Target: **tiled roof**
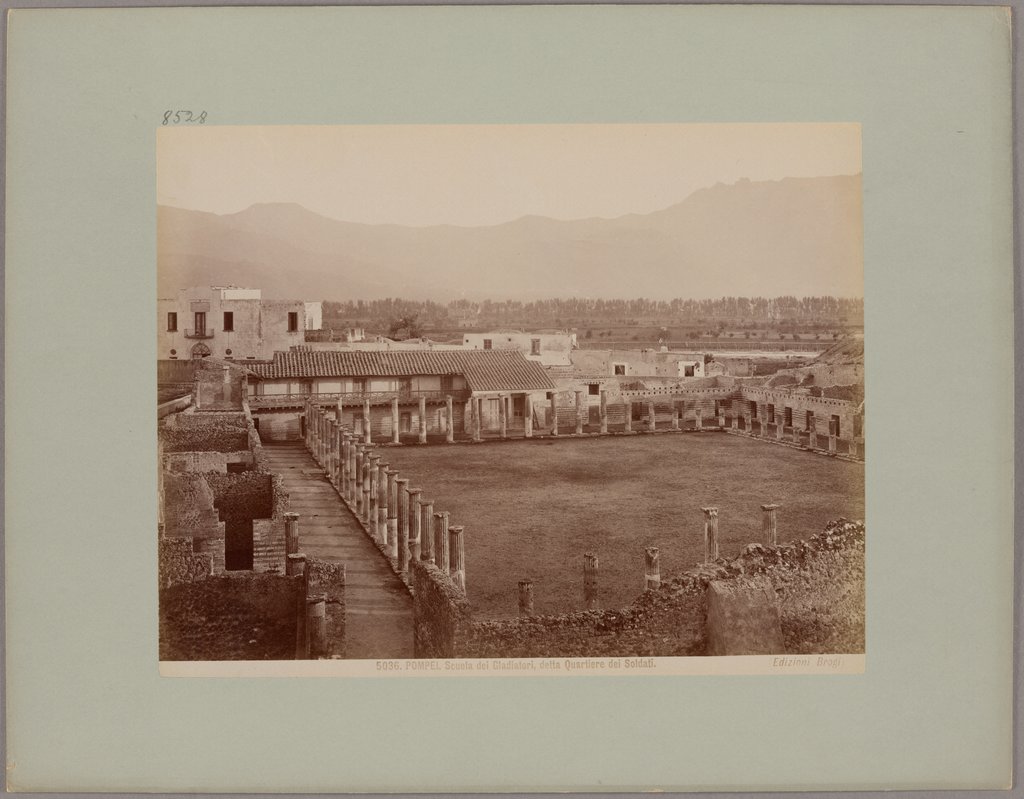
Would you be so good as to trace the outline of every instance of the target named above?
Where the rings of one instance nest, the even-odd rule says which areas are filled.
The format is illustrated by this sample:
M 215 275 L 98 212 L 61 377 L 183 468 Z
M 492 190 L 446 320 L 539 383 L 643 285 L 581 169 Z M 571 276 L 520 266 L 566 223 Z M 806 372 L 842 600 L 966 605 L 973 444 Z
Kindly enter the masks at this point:
M 512 391 L 553 390 L 554 385 L 542 366 L 525 358 L 521 352 L 510 350 L 393 350 L 389 351 L 298 351 L 276 352 L 272 361 L 246 363 L 250 372 L 262 379 L 345 377 L 407 377 L 427 375 L 463 375 L 472 391 Z

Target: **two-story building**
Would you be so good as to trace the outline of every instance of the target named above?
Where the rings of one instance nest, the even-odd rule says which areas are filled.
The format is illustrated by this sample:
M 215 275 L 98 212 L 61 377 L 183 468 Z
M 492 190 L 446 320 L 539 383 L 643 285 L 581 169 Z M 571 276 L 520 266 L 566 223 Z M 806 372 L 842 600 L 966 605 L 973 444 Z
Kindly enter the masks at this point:
M 541 363 L 544 367 L 571 366 L 571 352 L 577 347 L 576 333 L 540 333 L 516 331 L 479 332 L 463 333 L 463 345 L 466 349 L 477 350 L 515 350 L 521 352 L 527 359 Z
M 309 314 L 316 315 L 320 303 L 306 303 L 301 300 L 266 300 L 261 297 L 261 290 L 228 286 L 206 286 L 181 289 L 174 298 L 158 299 L 158 360 L 173 360 L 212 357 L 238 361 L 270 359 L 275 351 L 284 350 L 303 343 Z

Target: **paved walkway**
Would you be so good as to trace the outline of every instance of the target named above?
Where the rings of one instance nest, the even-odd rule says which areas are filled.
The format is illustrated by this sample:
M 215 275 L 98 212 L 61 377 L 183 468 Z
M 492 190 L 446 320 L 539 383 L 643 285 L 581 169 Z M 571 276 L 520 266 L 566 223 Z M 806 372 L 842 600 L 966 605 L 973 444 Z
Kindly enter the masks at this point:
M 289 510 L 299 513 L 299 540 L 301 553 L 327 561 L 344 563 L 346 568 L 346 657 L 352 659 L 413 658 L 412 600 L 407 590 L 373 542 L 368 537 L 302 444 L 302 442 L 263 443 L 270 470 L 282 476 L 285 490 L 290 494 Z

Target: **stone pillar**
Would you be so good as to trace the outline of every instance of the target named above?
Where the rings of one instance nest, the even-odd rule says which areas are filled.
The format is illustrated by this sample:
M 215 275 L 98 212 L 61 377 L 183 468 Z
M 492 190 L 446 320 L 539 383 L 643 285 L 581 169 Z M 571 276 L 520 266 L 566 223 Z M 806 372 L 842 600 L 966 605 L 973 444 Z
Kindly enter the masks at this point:
M 808 434 L 808 447 L 813 450 L 818 448 L 817 434 L 816 427 L 817 421 L 815 416 L 812 420 Z
M 368 474 L 369 480 L 368 507 L 366 515 L 366 521 L 371 535 L 376 536 L 377 529 L 379 489 L 378 487 L 380 455 L 374 454 L 369 457 Z
M 387 473 L 389 469 L 389 464 L 380 461 L 377 466 L 377 476 L 376 480 L 377 498 L 376 504 L 377 510 L 377 516 L 373 528 L 374 536 L 381 545 L 386 546 L 388 542 L 388 480 Z
M 676 431 L 681 430 L 679 404 L 675 401 L 673 401 L 672 406 L 672 427 L 671 429 Z
M 372 430 L 371 407 L 369 399 L 368 398 L 364 400 L 363 407 L 363 428 L 364 426 L 363 435 L 364 443 L 368 444 L 372 443 Z
M 753 417 L 749 405 L 745 403 L 744 414 L 744 421 L 745 433 L 749 435 L 753 435 L 752 426 Z
M 421 531 L 421 499 L 422 489 L 408 488 L 408 497 L 409 510 L 408 515 L 408 537 L 409 559 L 418 561 L 421 559 L 421 548 L 422 544 Z
M 420 524 L 420 530 L 421 548 L 420 557 L 423 562 L 434 562 L 434 523 L 433 502 L 421 499 L 420 510 L 421 519 Z
M 703 410 L 701 406 L 698 401 L 695 406 L 695 429 L 700 432 L 703 428 Z
M 532 438 L 533 434 L 533 419 L 532 396 L 528 393 L 524 393 L 524 438 Z
M 553 391 L 551 397 L 550 404 L 550 408 L 552 416 L 552 423 L 551 436 L 559 436 L 558 413 L 557 391 Z
M 391 406 L 392 430 L 392 443 L 396 444 L 400 443 L 400 417 L 399 400 L 397 396 L 392 399 Z
M 464 526 L 449 526 L 450 572 L 453 581 L 464 593 L 466 588 L 466 581 L 464 547 Z
M 837 426 L 834 420 L 830 419 L 829 422 L 829 429 L 828 452 L 831 454 L 836 454 L 837 450 L 837 439 L 836 428 Z
M 801 437 L 799 429 L 794 419 L 794 423 L 791 428 L 791 440 L 793 444 L 800 445 L 801 441 Z
M 327 651 L 326 616 L 326 594 L 322 594 L 306 598 L 306 627 L 308 639 L 308 658 L 317 659 L 324 657 Z
M 523 580 L 518 583 L 519 592 L 518 597 L 519 616 L 531 616 L 534 614 L 533 591 L 533 582 L 528 580 Z
M 448 574 L 450 570 L 450 553 L 448 543 L 449 513 L 446 511 L 434 513 L 434 530 L 435 534 L 434 543 L 434 550 L 435 564 L 443 573 Z
M 426 401 L 425 397 L 419 397 L 419 444 L 427 444 L 427 420 Z
M 397 561 L 399 556 L 398 527 L 398 498 L 396 478 L 398 470 L 386 469 L 388 494 L 387 503 L 387 541 L 389 554 Z
M 344 449 L 345 430 L 340 422 L 336 423 L 335 456 L 334 483 L 339 492 L 343 492 Z
M 600 434 L 608 434 L 607 402 L 607 391 L 603 389 L 600 392 Z M 532 583 L 531 585 L 531 592 L 532 590 Z
M 363 506 L 362 519 L 369 525 L 372 521 L 372 517 L 370 513 L 371 475 L 371 467 L 372 459 L 370 450 L 368 450 L 364 457 L 364 465 L 362 475 L 361 489 L 363 496 Z
M 580 390 L 575 390 L 575 407 L 576 411 L 575 428 L 575 434 L 580 436 L 583 432 L 583 415 L 584 411 L 583 400 L 583 392 Z
M 454 427 L 453 404 L 453 399 L 449 394 L 446 398 L 446 439 L 447 443 L 453 443 L 454 439 Z
M 286 556 L 286 576 L 298 576 L 305 574 L 306 555 L 302 553 L 294 553 Z
M 478 397 L 473 398 L 473 441 L 480 441 L 482 436 L 482 398 Z
M 725 427 L 725 416 L 721 400 L 716 403 L 717 413 L 717 423 L 718 427 L 723 428 Z
M 349 493 L 349 500 L 351 504 L 355 505 L 357 501 L 357 492 L 358 472 L 357 468 L 358 452 L 359 448 L 363 446 L 359 439 L 358 435 L 352 433 L 350 438 L 349 455 L 349 472 L 350 476 Z
M 409 554 L 409 508 L 410 500 L 408 492 L 409 479 L 405 478 L 396 478 L 397 498 L 398 505 L 397 512 L 398 534 L 398 566 L 401 573 L 406 573 L 408 568 Z
M 336 417 L 339 425 L 344 425 L 343 410 L 343 401 L 340 396 L 337 401 L 336 412 Z
M 584 602 L 586 610 L 595 610 L 598 606 L 598 558 L 596 554 L 586 553 L 583 558 L 584 584 Z
M 776 439 L 780 441 L 784 440 L 785 418 L 785 409 L 783 406 L 781 414 L 777 411 L 776 414 Z
M 656 420 L 655 405 L 654 401 L 648 401 L 648 423 L 650 432 L 654 432 L 656 429 Z
M 363 468 L 365 453 L 367 449 L 366 444 L 360 443 L 356 445 L 354 478 L 353 483 L 353 503 L 356 509 L 356 515 L 361 518 L 364 514 L 363 504 L 362 483 Z
M 712 563 L 718 560 L 719 556 L 718 515 L 718 507 L 707 507 L 701 509 L 705 516 L 704 541 L 704 563 Z
M 508 422 L 508 415 L 505 395 L 499 395 L 499 414 L 500 436 L 503 440 L 507 438 Z
M 299 542 L 298 525 L 299 513 L 287 512 L 283 514 L 285 521 L 285 549 L 286 559 L 288 555 L 298 554 L 299 549 Z
M 731 400 L 729 400 L 730 428 L 734 431 L 738 430 L 738 414 L 736 410 L 735 403 Z
M 758 404 L 758 414 L 760 422 L 760 437 L 764 438 L 768 438 L 768 419 L 767 404 Z
M 763 513 L 763 536 L 765 545 L 773 547 L 778 546 L 776 510 L 781 506 L 776 504 L 761 505 Z
M 349 484 L 350 474 L 350 455 L 349 450 L 351 443 L 351 435 L 347 430 L 343 430 L 341 436 L 341 466 L 339 474 L 339 489 L 343 498 L 348 499 L 350 495 L 350 488 Z
M 625 419 L 624 428 L 624 432 L 628 433 L 632 433 L 632 401 L 627 398 L 624 402 L 624 413 Z
M 647 591 L 659 588 L 661 583 L 660 576 L 659 551 L 658 547 L 649 547 L 645 549 L 645 583 Z
M 336 446 L 337 438 L 337 423 L 332 419 L 327 421 L 327 429 L 328 433 L 327 440 L 327 454 L 325 466 L 329 482 L 333 483 L 336 472 L 337 454 Z

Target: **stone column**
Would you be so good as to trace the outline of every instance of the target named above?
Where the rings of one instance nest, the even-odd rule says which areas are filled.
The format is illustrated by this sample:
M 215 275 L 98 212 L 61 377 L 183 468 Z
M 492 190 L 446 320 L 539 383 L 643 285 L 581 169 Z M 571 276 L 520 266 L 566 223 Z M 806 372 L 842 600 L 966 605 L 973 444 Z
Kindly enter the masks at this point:
M 398 534 L 398 563 L 399 571 L 404 574 L 408 571 L 409 551 L 409 508 L 410 500 L 408 492 L 409 479 L 405 478 L 396 478 L 397 496 L 398 505 L 397 512 Z
M 777 440 L 781 441 L 784 439 L 785 419 L 785 409 L 783 406 L 781 416 L 778 411 L 776 413 L 776 436 Z
M 712 563 L 718 560 L 719 556 L 718 513 L 718 507 L 707 507 L 701 509 L 705 516 L 704 543 L 704 563 Z
M 294 553 L 286 556 L 286 576 L 296 576 L 303 575 L 305 571 L 306 555 L 302 553 Z
M 283 514 L 285 521 L 285 552 L 286 556 L 299 553 L 299 541 L 298 524 L 299 514 L 294 512 L 287 512 Z
M 760 424 L 760 435 L 763 439 L 768 437 L 768 413 L 766 404 L 759 404 L 758 409 Z
M 371 473 L 372 455 L 370 450 L 368 450 L 364 457 L 364 463 L 361 488 L 363 496 L 363 506 L 362 519 L 369 525 L 372 521 L 372 517 L 370 512 L 371 504 Z
M 725 427 L 725 416 L 721 400 L 716 403 L 717 413 L 717 423 L 718 427 L 723 428 Z
M 749 403 L 744 403 L 744 421 L 745 433 L 749 435 L 753 435 L 752 425 L 753 417 L 750 408 Z
M 336 417 L 339 425 L 344 425 L 343 410 L 343 401 L 340 396 L 337 401 L 336 412 Z
M 345 431 L 341 423 L 338 421 L 335 443 L 335 459 L 334 482 L 336 488 L 343 494 L 344 449 Z
M 420 526 L 421 551 L 420 556 L 421 560 L 425 562 L 434 562 L 434 523 L 433 502 L 421 499 L 420 510 L 421 519 Z
M 378 507 L 379 489 L 377 484 L 379 477 L 379 467 L 380 455 L 374 454 L 369 457 L 368 474 L 369 480 L 368 507 L 366 517 L 366 521 L 371 534 L 375 537 L 378 517 Z
M 533 419 L 532 396 L 528 393 L 524 393 L 524 438 L 532 438 L 533 434 Z
M 427 444 L 427 420 L 426 401 L 425 397 L 419 397 L 419 444 Z
M 598 558 L 596 554 L 586 553 L 583 558 L 584 584 L 584 602 L 586 610 L 595 610 L 598 606 Z
M 368 398 L 364 400 L 363 407 L 364 427 L 363 434 L 364 443 L 368 444 L 372 443 L 372 425 L 370 400 Z
M 703 410 L 698 400 L 695 407 L 695 429 L 700 432 L 703 428 Z
M 400 419 L 399 400 L 397 396 L 392 399 L 391 407 L 392 425 L 392 443 L 396 444 L 400 443 Z
M 580 390 L 575 390 L 575 407 L 576 411 L 575 428 L 575 434 L 580 436 L 583 432 L 583 415 L 584 411 L 583 402 L 583 392 Z
M 322 594 L 306 598 L 306 627 L 308 639 L 308 658 L 313 659 L 320 659 L 326 655 L 327 646 L 326 623 L 326 594 Z
M 327 454 L 325 466 L 329 482 L 333 483 L 336 471 L 337 455 L 336 447 L 337 437 L 337 423 L 333 419 L 327 421 Z
M 398 496 L 396 478 L 399 471 L 389 469 L 386 471 L 388 496 L 387 503 L 387 542 L 390 555 L 397 561 L 399 557 L 398 524 Z
M 508 426 L 506 398 L 504 395 L 499 395 L 499 414 L 500 436 L 503 440 L 507 438 L 507 434 Z
M 349 500 L 354 506 L 357 502 L 357 485 L 359 472 L 357 468 L 358 452 L 359 448 L 364 446 L 360 441 L 357 434 L 352 433 L 350 438 L 349 453 L 349 472 L 350 476 L 349 493 Z
M 776 504 L 761 505 L 763 513 L 763 535 L 765 545 L 774 547 L 778 545 L 777 534 L 777 527 L 776 510 L 781 506 Z
M 607 391 L 603 389 L 600 392 L 600 434 L 608 434 L 607 402 Z M 531 592 L 532 590 L 532 583 L 531 585 Z
M 648 401 L 648 423 L 650 432 L 654 432 L 656 429 L 656 422 L 655 403 L 652 401 Z
M 736 409 L 735 404 L 732 400 L 729 400 L 730 428 L 734 431 L 738 430 L 738 414 Z
M 828 450 L 830 454 L 836 454 L 837 450 L 837 439 L 836 428 L 837 426 L 834 420 L 830 419 L 829 422 L 829 431 Z
M 519 592 L 518 597 L 519 616 L 531 616 L 534 614 L 533 591 L 533 582 L 528 580 L 523 580 L 518 583 Z
M 389 469 L 389 463 L 379 462 L 377 468 L 377 476 L 376 480 L 377 498 L 376 502 L 377 516 L 373 528 L 374 536 L 382 546 L 386 546 L 388 542 L 388 480 L 387 473 Z
M 341 465 L 339 475 L 339 489 L 343 498 L 348 499 L 350 495 L 349 493 L 350 463 L 349 465 L 350 455 L 349 450 L 351 443 L 351 435 L 347 430 L 343 430 L 341 436 Z
M 801 439 L 800 432 L 795 420 L 794 418 L 794 423 L 791 428 L 791 440 L 793 444 L 800 445 Z
M 808 434 L 808 447 L 813 450 L 818 448 L 816 425 L 817 421 L 815 416 L 812 420 Z
M 361 443 L 356 445 L 354 478 L 353 483 L 353 503 L 356 509 L 356 515 L 361 518 L 364 514 L 363 502 L 362 485 L 363 467 L 365 455 L 367 448 L 365 444 Z
M 558 413 L 557 391 L 553 391 L 551 397 L 550 404 L 550 408 L 552 416 L 552 423 L 551 436 L 559 436 Z
M 628 433 L 632 433 L 632 401 L 627 398 L 624 402 L 624 413 L 625 419 L 624 428 L 624 432 Z
M 434 550 L 435 564 L 443 573 L 448 574 L 450 570 L 448 539 L 449 515 L 447 511 L 434 513 Z
M 482 398 L 478 397 L 473 398 L 473 441 L 480 441 L 482 436 Z
M 659 588 L 661 583 L 660 576 L 659 551 L 658 547 L 649 547 L 645 549 L 645 583 L 647 591 Z
M 408 488 L 409 528 L 408 536 L 409 558 L 418 562 L 421 558 L 422 539 L 421 534 L 421 499 L 422 489 Z
M 466 588 L 466 581 L 464 547 L 464 526 L 449 526 L 450 572 L 453 581 L 464 593 Z
M 453 443 L 454 439 L 454 427 L 453 404 L 453 399 L 449 394 L 446 398 L 446 439 L 447 443 Z
M 679 404 L 675 401 L 673 401 L 672 406 L 672 425 L 671 429 L 676 431 L 681 430 Z

